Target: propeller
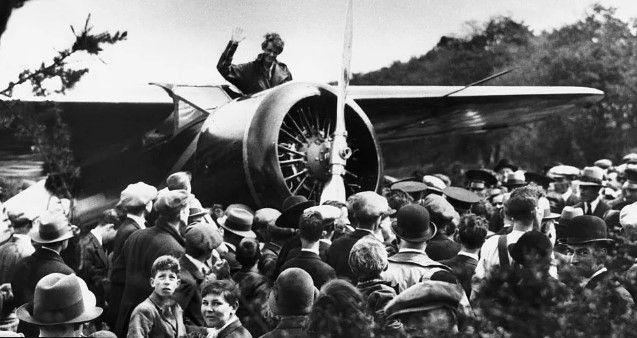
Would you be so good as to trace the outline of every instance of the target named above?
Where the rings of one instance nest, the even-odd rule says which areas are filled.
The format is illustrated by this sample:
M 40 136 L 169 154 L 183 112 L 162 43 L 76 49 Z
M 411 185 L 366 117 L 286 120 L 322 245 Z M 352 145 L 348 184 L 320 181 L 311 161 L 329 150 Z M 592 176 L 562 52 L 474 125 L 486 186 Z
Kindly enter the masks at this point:
M 335 131 L 334 131 L 330 154 L 330 176 L 321 194 L 320 203 L 330 200 L 345 202 L 346 198 L 343 176 L 346 172 L 345 167 L 347 160 L 351 155 L 352 151 L 347 144 L 347 132 L 345 124 L 345 112 L 346 94 L 350 76 L 350 66 L 352 50 L 353 14 L 353 0 L 347 0 L 346 9 L 345 31 L 344 33 L 342 61 L 338 83 L 336 121 Z

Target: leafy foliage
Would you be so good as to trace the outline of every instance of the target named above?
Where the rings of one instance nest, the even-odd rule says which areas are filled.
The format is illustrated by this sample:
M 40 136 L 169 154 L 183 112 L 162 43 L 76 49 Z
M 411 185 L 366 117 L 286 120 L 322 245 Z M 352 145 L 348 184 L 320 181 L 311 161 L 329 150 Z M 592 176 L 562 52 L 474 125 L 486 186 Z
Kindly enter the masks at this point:
M 28 107 L 9 100 L 1 101 L 0 124 L 0 131 L 8 133 L 13 133 L 17 136 L 31 139 L 34 143 L 32 149 L 44 163 L 43 168 L 44 173 L 49 175 L 47 186 L 54 194 L 68 198 L 72 196 L 75 189 L 74 184 L 80 173 L 79 168 L 73 161 L 73 155 L 70 149 L 71 136 L 66 125 L 61 117 L 59 107 L 50 102 Z M 90 18 L 89 14 L 83 29 L 77 35 L 73 26 L 71 29 L 76 38 L 72 47 L 59 52 L 49 64 L 42 63 L 39 68 L 32 70 L 27 69 L 20 73 L 16 81 L 10 82 L 4 90 L 0 91 L 0 95 L 10 98 L 15 87 L 28 82 L 31 86 L 34 94 L 38 96 L 46 96 L 51 93 L 43 86 L 44 80 L 58 78 L 61 84 L 60 88 L 55 90 L 56 93 L 65 94 L 67 90 L 72 88 L 88 72 L 88 68 L 76 69 L 70 68 L 67 62 L 69 57 L 79 52 L 85 52 L 91 55 L 96 55 L 102 51 L 103 44 L 114 44 L 127 38 L 127 32 L 117 32 L 113 34 L 106 32 L 95 34 L 91 33 L 92 28 L 89 24 Z
M 505 69 L 516 67 L 520 69 L 494 80 L 489 85 L 561 85 L 594 87 L 604 91 L 607 95 L 600 103 L 570 116 L 560 115 L 529 125 L 517 127 L 508 131 L 496 131 L 481 135 L 453 137 L 440 152 L 467 155 L 462 160 L 465 165 L 491 166 L 502 157 L 510 158 L 529 170 L 541 170 L 546 163 L 560 162 L 583 166 L 601 158 L 617 159 L 637 145 L 637 133 L 631 132 L 637 125 L 637 53 L 637 37 L 631 25 L 615 16 L 615 9 L 595 5 L 584 19 L 549 32 L 534 35 L 525 24 L 506 17 L 495 17 L 466 37 L 443 36 L 435 47 L 424 55 L 405 62 L 396 62 L 390 66 L 373 72 L 354 75 L 351 84 L 365 85 L 465 85 Z M 459 157 L 449 156 L 436 164 L 448 171 Z

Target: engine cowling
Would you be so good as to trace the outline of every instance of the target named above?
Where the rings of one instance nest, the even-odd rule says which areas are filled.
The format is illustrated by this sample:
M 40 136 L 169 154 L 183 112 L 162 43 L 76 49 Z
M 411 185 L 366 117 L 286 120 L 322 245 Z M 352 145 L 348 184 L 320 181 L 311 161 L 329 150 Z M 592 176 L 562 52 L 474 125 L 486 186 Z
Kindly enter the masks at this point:
M 333 88 L 327 85 L 303 83 L 289 83 L 251 96 L 238 99 L 215 110 L 203 125 L 197 147 L 193 172 L 194 192 L 204 205 L 242 203 L 256 207 L 280 207 L 283 200 L 293 194 L 305 196 L 309 199 L 318 200 L 323 187 L 329 175 L 329 154 L 336 113 L 336 94 Z M 370 121 L 359 106 L 354 101 L 348 100 L 345 115 L 348 134 L 348 144 L 353 153 L 346 166 L 347 173 L 344 178 L 348 196 L 359 191 L 378 189 L 382 171 L 382 159 L 379 145 Z

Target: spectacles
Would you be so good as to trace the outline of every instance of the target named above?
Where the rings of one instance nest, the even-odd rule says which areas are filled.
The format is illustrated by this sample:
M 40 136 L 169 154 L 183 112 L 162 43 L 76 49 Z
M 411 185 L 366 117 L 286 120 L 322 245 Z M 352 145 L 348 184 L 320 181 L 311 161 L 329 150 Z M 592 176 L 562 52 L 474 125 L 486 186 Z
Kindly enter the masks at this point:
M 585 247 L 581 248 L 574 248 L 568 247 L 566 250 L 566 254 L 568 255 L 572 255 L 574 254 L 578 256 L 587 256 L 591 254 L 591 250 L 590 249 Z

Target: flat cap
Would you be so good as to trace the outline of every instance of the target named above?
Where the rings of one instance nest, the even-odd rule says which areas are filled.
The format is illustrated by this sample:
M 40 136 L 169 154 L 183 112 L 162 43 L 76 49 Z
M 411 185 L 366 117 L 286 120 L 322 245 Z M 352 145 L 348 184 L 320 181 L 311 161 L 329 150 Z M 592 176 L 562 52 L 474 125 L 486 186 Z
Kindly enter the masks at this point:
M 214 249 L 218 247 L 223 242 L 223 238 L 220 232 L 212 225 L 204 223 L 195 223 L 187 228 L 184 234 L 185 247 L 188 252 L 190 248 L 198 249 L 195 251 L 204 251 Z
M 637 202 L 636 202 L 622 208 L 620 212 L 619 219 L 620 225 L 623 227 L 630 227 L 637 228 Z
M 160 194 L 159 194 L 156 201 L 154 205 L 155 210 L 161 215 L 166 214 L 172 214 L 177 212 L 188 205 L 188 201 L 190 194 L 185 190 L 165 190 Z
M 139 207 L 144 206 L 153 200 L 157 197 L 158 192 L 156 188 L 152 186 L 142 182 L 138 182 L 133 184 L 129 184 L 121 193 L 119 203 L 118 201 L 118 206 L 127 207 Z
M 624 163 L 637 164 L 637 153 L 629 153 L 622 158 L 622 162 Z
M 579 175 L 580 174 L 580 170 L 576 167 L 567 165 L 558 165 L 553 167 L 548 171 L 547 175 L 552 178 L 563 177 L 574 177 Z
M 456 310 L 465 291 L 457 284 L 440 281 L 427 280 L 416 284 L 408 288 L 399 294 L 386 305 L 384 311 L 388 320 L 404 314 L 422 312 L 443 307 L 449 308 L 453 310 Z
M 350 196 L 347 201 L 349 215 L 355 218 L 359 215 L 371 216 L 371 217 L 394 214 L 395 210 L 391 209 L 386 198 L 372 191 L 363 191 Z
M 607 169 L 611 167 L 613 165 L 611 160 L 607 159 L 601 159 L 596 161 L 595 161 L 594 165 L 602 169 Z

